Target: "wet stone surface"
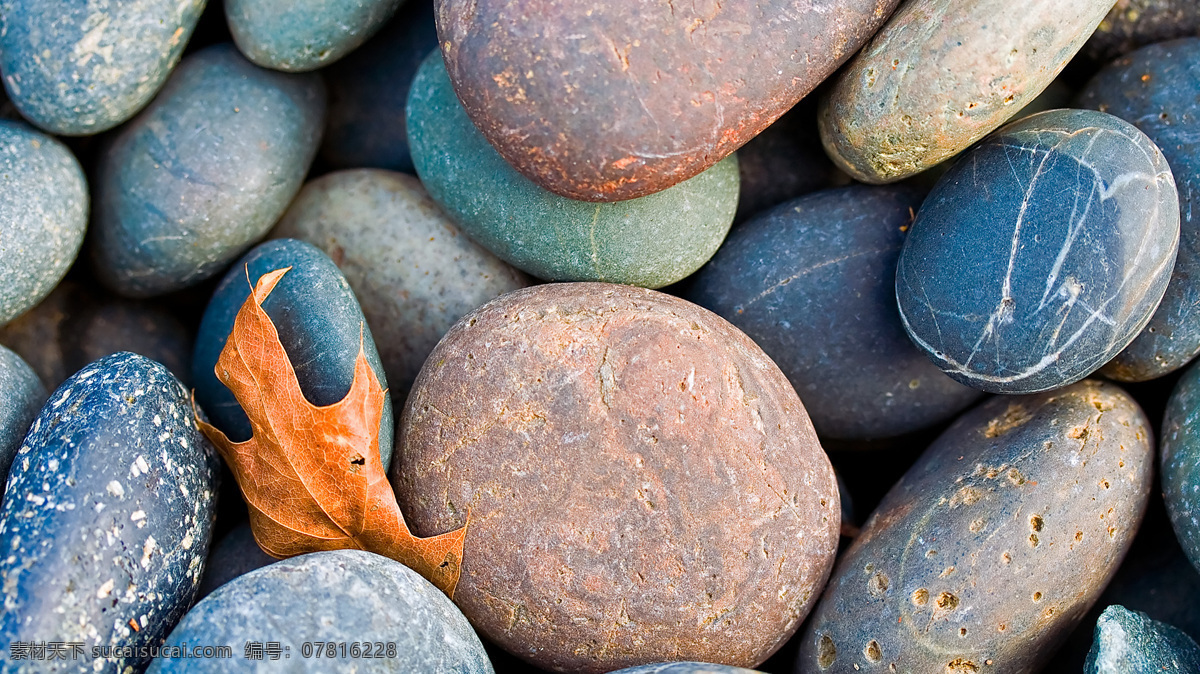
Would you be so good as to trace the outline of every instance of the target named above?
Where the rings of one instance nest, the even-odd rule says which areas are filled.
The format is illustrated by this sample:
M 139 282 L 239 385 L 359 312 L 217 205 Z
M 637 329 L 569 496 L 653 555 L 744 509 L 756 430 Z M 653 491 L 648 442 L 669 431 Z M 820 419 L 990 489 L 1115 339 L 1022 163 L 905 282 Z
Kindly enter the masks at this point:
M 1151 488 L 1154 456 L 1148 421 L 1133 399 L 1114 385 L 1089 380 L 1062 390 L 1026 397 L 997 397 L 959 418 L 924 454 L 884 498 L 850 549 L 842 557 L 804 633 L 797 668 L 801 672 L 897 672 L 905 674 L 1038 671 L 1104 588 L 1126 553 L 1144 513 Z
M 1179 236 L 1179 207 L 1174 181 L 1163 155 L 1146 136 L 1125 121 L 1098 111 L 1060 110 L 1029 116 L 1002 129 L 973 148 L 946 173 L 923 203 L 901 253 L 895 286 L 902 320 L 914 342 L 950 376 L 969 386 L 992 392 L 1027 393 L 1053 389 L 1080 380 L 1118 354 L 1146 326 L 1164 293 L 1175 259 Z
M 38 413 L 47 397 L 47 390 L 32 368 L 13 351 L 0 346 L 0 479 L 6 478 L 12 460 L 23 441 L 31 423 Z
M 545 189 L 576 199 L 607 202 L 638 197 L 668 188 L 707 169 L 759 133 L 848 59 L 890 14 L 897 0 L 834 0 L 817 4 L 778 0 L 749 3 L 716 2 L 616 4 L 594 0 L 552 3 L 534 17 L 524 6 L 501 0 L 436 0 L 437 22 L 450 75 L 471 119 L 515 168 Z
M 1185 373 L 1178 383 L 1170 398 L 1164 418 L 1161 433 L 1161 463 L 1163 496 L 1178 540 L 1193 566 L 1200 571 L 1200 524 L 1196 523 L 1200 515 L 1200 423 L 1200 369 L 1194 364 Z
M 0 638 L 3 642 L 24 641 L 84 642 L 87 657 L 74 665 L 92 668 L 91 646 L 156 646 L 191 604 L 201 579 L 213 521 L 218 470 L 217 454 L 196 429 L 187 391 L 164 367 L 140 356 L 121 352 L 95 362 L 74 375 L 51 395 L 12 463 L 0 518 L 0 573 L 5 609 L 0 616 Z M 135 657 L 94 664 L 114 671 L 145 666 L 145 659 Z M 6 671 L 20 669 L 7 648 L 0 653 Z
M 289 72 L 310 71 L 334 62 L 362 44 L 383 26 L 403 0 L 294 0 L 285 4 L 274 0 L 223 0 L 231 34 L 240 51 L 252 62 L 262 67 Z
M 838 539 L 839 501 L 834 475 L 801 404 L 783 374 L 753 342 L 719 317 L 678 298 L 627 286 L 575 283 L 537 286 L 505 295 L 464 317 L 431 354 L 407 402 L 391 477 L 406 518 L 421 536 L 461 527 L 470 508 L 462 576 L 454 601 L 484 636 L 537 666 L 558 671 L 602 672 L 671 658 L 755 666 L 786 642 L 806 614 L 829 570 Z
M 1200 671 L 1200 646 L 1188 636 L 1173 626 L 1150 619 L 1145 613 L 1130 611 L 1118 604 L 1107 608 L 1101 616 L 1095 630 L 1095 640 L 1084 670 L 1085 674 L 1181 674 Z

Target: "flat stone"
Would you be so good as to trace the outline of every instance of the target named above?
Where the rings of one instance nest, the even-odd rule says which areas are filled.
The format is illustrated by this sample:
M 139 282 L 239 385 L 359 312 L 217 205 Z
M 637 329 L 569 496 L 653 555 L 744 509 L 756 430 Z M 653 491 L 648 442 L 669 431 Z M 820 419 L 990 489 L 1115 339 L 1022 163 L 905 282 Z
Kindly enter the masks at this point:
M 307 184 L 270 235 L 300 239 L 321 248 L 338 265 L 362 305 L 362 310 L 373 330 L 394 396 L 402 401 L 430 352 L 450 327 L 465 314 L 501 294 L 529 285 L 529 279 L 465 236 L 438 207 L 415 177 L 382 170 L 361 169 L 330 173 Z
M 0 326 L 38 303 L 62 280 L 81 248 L 88 219 L 89 199 L 87 182 L 77 159 L 61 142 L 20 122 L 0 120 L 0 229 L 4 238 L 0 253 Z
M 969 386 L 997 393 L 1028 393 L 1058 388 L 1079 380 L 1104 365 L 1128 345 L 1147 324 L 1166 290 L 1179 241 L 1179 203 L 1170 169 L 1156 145 L 1133 126 L 1104 112 L 1060 109 L 1032 115 L 1002 129 L 974 147 L 941 178 L 920 209 L 899 259 L 896 286 L 901 318 L 912 340 L 950 376 Z
M 47 390 L 32 368 L 13 351 L 0 346 L 0 482 L 5 479 L 13 458 L 23 441 L 31 423 L 37 415 L 47 398 Z
M 230 671 L 267 672 L 271 671 L 356 673 L 491 674 L 493 670 L 482 645 L 466 619 L 446 596 L 415 572 L 397 562 L 362 550 L 338 550 L 297 556 L 254 571 L 225 584 L 194 607 L 167 638 L 165 648 L 201 645 L 233 645 L 233 660 L 156 658 L 148 672 L 211 672 L 224 674 Z M 278 643 L 289 657 L 278 661 L 246 659 L 243 643 Z M 335 643 L 334 652 L 318 658 L 313 653 L 313 642 Z M 360 656 L 354 656 L 353 644 L 360 648 Z M 340 650 L 342 641 L 347 644 L 345 654 Z
M 979 397 L 980 393 L 949 378 L 909 341 L 896 309 L 895 272 L 902 245 L 922 195 L 912 188 L 858 186 L 823 191 L 787 202 L 737 227 L 710 263 L 695 275 L 686 298 L 721 315 L 750 336 L 776 363 L 796 388 L 817 430 L 824 438 L 861 439 L 897 436 L 949 419 Z
M 202 599 L 232 580 L 277 561 L 261 549 L 255 541 L 252 530 L 248 522 L 243 522 L 228 533 L 213 546 L 206 563 L 203 577 L 198 591 L 197 600 Z
M 329 97 L 328 119 L 320 150 L 320 158 L 333 169 L 378 168 L 413 173 L 414 169 L 408 147 L 405 108 L 411 83 L 421 62 L 438 45 L 431 0 L 406 0 L 392 20 L 371 39 L 324 71 Z
M 1118 0 L 1083 47 L 1081 54 L 1094 61 L 1105 62 L 1149 44 L 1190 36 L 1200 36 L 1200 5 L 1193 0 Z
M 235 318 L 260 276 L 271 271 L 291 267 L 262 305 L 275 326 L 306 399 L 315 406 L 326 406 L 344 399 L 351 387 L 360 344 L 383 390 L 389 385 L 371 330 L 346 278 L 328 256 L 312 245 L 291 238 L 263 242 L 237 261 L 223 277 L 206 309 L 199 328 L 191 363 L 196 403 L 209 415 L 211 423 L 236 442 L 250 439 L 252 432 L 249 420 L 230 390 L 217 378 L 214 369 L 234 324 Z M 388 465 L 392 452 L 394 422 L 391 399 L 386 396 L 380 424 L 379 447 L 384 467 Z
M 450 76 L 470 118 L 506 160 L 541 187 L 570 198 L 593 201 L 619 201 L 658 192 L 703 172 L 762 131 L 849 58 L 885 22 L 897 0 L 833 0 L 817 3 L 771 0 L 749 3 L 695 2 L 616 3 L 588 0 L 555 3 L 533 10 L 505 0 L 436 0 L 438 28 Z
M 1114 385 L 1089 380 L 1058 391 L 1025 397 L 996 397 L 962 416 L 929 447 L 880 503 L 851 548 L 842 555 L 801 640 L 797 671 L 836 674 L 867 671 L 906 674 L 1039 671 L 1104 588 L 1129 548 L 1146 508 L 1152 486 L 1154 455 L 1149 421 L 1133 399 Z
M 386 23 L 403 0 L 253 0 L 225 0 L 224 4 L 230 32 L 240 51 L 252 62 L 262 67 L 289 72 L 311 71 L 334 62 L 364 43 Z
M 1095 628 L 1095 641 L 1084 670 L 1085 674 L 1182 674 L 1200 671 L 1200 646 L 1190 637 L 1175 627 L 1149 618 L 1145 613 L 1130 611 L 1119 605 L 1112 605 L 1105 610 Z
M 131 118 L 155 96 L 179 60 L 205 6 L 205 0 L 122 0 L 118 2 L 45 2 L 41 0 L 8 0 L 0 9 L 0 71 L 10 98 L 26 119 L 51 133 L 66 135 L 89 135 L 106 131 Z
M 861 182 L 882 183 L 908 178 L 957 154 L 1002 125 L 1046 88 L 1084 43 L 1112 5 L 1113 0 L 1046 0 L 1035 3 L 1013 3 L 1006 0 L 981 0 L 964 4 L 955 0 L 915 0 L 904 4 L 839 75 L 823 99 L 819 121 L 822 140 L 831 158 L 842 169 Z
M 1121 381 L 1142 381 L 1158 377 L 1182 367 L 1200 352 L 1200 213 L 1193 213 L 1200 203 L 1200 37 L 1148 46 L 1120 59 L 1100 72 L 1081 92 L 1078 106 L 1098 109 L 1124 119 L 1135 126 L 1160 148 L 1175 178 L 1180 206 L 1180 236 L 1179 251 L 1166 292 L 1151 320 L 1134 341 L 1101 370 L 1102 374 Z
M 258 68 L 244 59 L 230 44 L 209 47 L 185 58 L 154 102 L 112 138 L 98 161 L 95 214 L 90 252 L 98 278 L 113 290 L 130 297 L 147 297 L 181 289 L 216 274 L 267 232 L 300 188 L 318 144 L 324 120 L 325 90 L 318 75 L 285 75 Z
M 503 260 L 539 278 L 556 281 L 601 281 L 657 288 L 678 281 L 695 271 L 717 250 L 728 231 L 736 210 L 739 181 L 737 159 L 731 156 L 697 176 L 670 189 L 638 199 L 600 204 L 578 201 L 549 192 L 524 177 L 501 157 L 472 123 L 455 94 L 439 54 L 434 51 L 421 66 L 410 90 L 407 117 L 410 148 L 417 173 L 431 196 L 468 235 Z
M 455 602 L 485 637 L 536 666 L 558 671 L 599 672 L 662 661 L 664 652 L 678 659 L 756 666 L 787 641 L 807 613 L 830 568 L 838 541 L 839 499 L 834 474 L 794 390 L 773 362 L 746 336 L 714 314 L 673 296 L 609 283 L 545 284 L 509 293 L 465 316 L 440 342 L 427 361 L 408 399 L 390 477 L 407 520 L 424 537 L 462 527 L 471 513 Z
M 86 647 L 81 659 L 72 663 L 74 671 L 142 669 L 149 658 L 137 650 L 159 644 L 191 604 L 199 586 L 213 523 L 220 460 L 196 427 L 187 390 L 162 366 L 136 354 L 118 353 L 87 366 L 59 387 L 36 419 L 13 462 L 0 517 L 0 577 L 5 609 L 0 615 L 0 640 L 7 644 L 19 641 L 82 642 Z M 134 649 L 97 662 L 91 658 L 94 646 Z M 29 664 L 10 661 L 12 653 L 7 647 L 0 654 L 4 669 L 16 671 Z

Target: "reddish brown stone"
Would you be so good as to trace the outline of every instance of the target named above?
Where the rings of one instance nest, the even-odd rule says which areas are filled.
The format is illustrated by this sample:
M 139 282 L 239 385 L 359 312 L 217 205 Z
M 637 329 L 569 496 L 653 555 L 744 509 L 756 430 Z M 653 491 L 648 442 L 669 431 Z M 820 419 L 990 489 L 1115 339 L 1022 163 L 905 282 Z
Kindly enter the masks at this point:
M 803 0 L 616 2 L 596 0 L 545 0 L 537 3 L 512 0 L 436 0 L 438 31 L 451 80 L 470 117 L 506 160 L 540 186 L 567 197 L 591 201 L 618 201 L 657 192 L 695 175 L 727 156 L 769 125 L 850 57 L 890 14 L 898 0 L 836 0 L 817 3 Z
M 413 389 L 401 425 L 402 442 L 391 475 L 407 520 L 422 536 L 463 526 L 470 511 L 462 574 L 454 599 L 475 627 L 495 642 L 539 666 L 564 671 L 600 672 L 665 660 L 694 660 L 753 667 L 786 641 L 807 614 L 830 570 L 838 538 L 839 500 L 834 474 L 797 395 L 774 363 L 742 333 L 718 316 L 680 299 L 643 289 L 599 283 L 541 285 L 502 296 L 462 319 L 434 350 Z

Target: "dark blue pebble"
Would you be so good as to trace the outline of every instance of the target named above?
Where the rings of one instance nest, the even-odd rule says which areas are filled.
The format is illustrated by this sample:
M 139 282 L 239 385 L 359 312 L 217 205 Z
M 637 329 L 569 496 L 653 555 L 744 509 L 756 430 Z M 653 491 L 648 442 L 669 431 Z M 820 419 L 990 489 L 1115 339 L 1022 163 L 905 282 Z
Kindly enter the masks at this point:
M 1129 610 L 1114 604 L 1104 611 L 1096 625 L 1094 642 L 1085 665 L 1084 674 L 1194 674 L 1200 671 L 1200 646 L 1186 634 L 1171 625 L 1151 619 L 1144 613 Z
M 970 386 L 994 393 L 1030 393 L 1062 387 L 1083 378 L 1116 356 L 1146 326 L 1164 293 L 1175 258 L 1179 234 L 1178 200 L 1170 169 L 1158 148 L 1132 125 L 1104 112 L 1081 110 L 1052 110 L 1027 117 L 1004 127 L 975 146 L 941 178 L 921 208 L 900 256 L 895 287 L 901 316 L 912 340 L 951 377 Z
M 43 384 L 32 368 L 13 351 L 0 346 L 0 479 L 5 479 L 13 458 L 25 437 L 31 423 L 46 400 L 47 393 Z
M 1200 38 L 1190 38 L 1146 47 L 1118 60 L 1099 73 L 1081 92 L 1080 107 L 1096 108 L 1117 116 L 1133 124 L 1158 145 L 1172 170 L 1178 190 L 1180 210 L 1180 239 L 1178 256 L 1164 297 L 1149 324 L 1128 347 L 1102 369 L 1103 374 L 1122 381 L 1143 381 L 1163 375 L 1183 366 L 1200 352 L 1200 212 L 1193 212 L 1200 204 Z
M 236 315 L 260 276 L 274 270 L 291 267 L 262 305 L 274 323 L 308 402 L 322 407 L 342 400 L 350 390 L 361 337 L 366 356 L 384 390 L 388 385 L 372 334 L 352 289 L 334 262 L 321 249 L 294 239 L 279 239 L 261 243 L 233 265 L 213 294 L 199 327 L 192 363 L 196 400 L 209 416 L 211 421 L 234 441 L 242 441 L 252 437 L 249 420 L 231 392 L 217 378 L 213 369 L 232 329 Z M 390 464 L 394 427 L 391 399 L 387 396 L 380 425 L 379 447 L 384 467 Z
M 197 604 L 168 637 L 164 646 L 231 645 L 233 660 L 156 658 L 149 672 L 207 672 L 254 671 L 454 674 L 490 674 L 493 670 L 481 643 L 464 616 L 447 597 L 417 573 L 393 560 L 356 549 L 306 554 L 269 565 L 233 580 Z M 248 661 L 244 643 L 278 643 L 290 657 L 276 661 Z M 334 652 L 313 656 L 314 642 L 335 643 Z M 354 655 L 351 644 L 370 649 L 370 656 Z
M 909 188 L 855 186 L 818 192 L 783 204 L 734 229 L 714 258 L 697 274 L 687 298 L 721 315 L 748 334 L 780 367 L 796 388 L 818 432 L 827 438 L 860 439 L 896 436 L 950 418 L 981 395 L 946 376 L 909 341 L 897 312 L 894 288 L 896 263 L 914 212 L 921 204 L 921 194 Z
M 102 132 L 128 119 L 152 99 L 178 61 L 204 7 L 205 0 L 122 0 L 118 2 L 47 2 L 39 0 L 17 0 L 0 7 L 0 70 L 10 97 L 26 119 L 54 134 L 87 135 Z
M 228 533 L 214 545 L 209 555 L 197 598 L 204 598 L 220 587 L 236 578 L 277 561 L 262 550 L 254 539 L 252 530 L 248 522 L 243 522 Z
M 91 661 L 91 647 L 140 647 L 158 644 L 190 606 L 198 588 L 210 540 L 218 478 L 218 461 L 215 451 L 197 430 L 187 391 L 162 365 L 133 353 L 118 353 L 86 366 L 57 389 L 34 422 L 12 465 L 0 515 L 0 578 L 5 607 L 0 617 L 0 643 L 7 645 L 17 641 L 80 642 L 86 645 L 85 657 L 68 665 L 77 671 L 91 670 L 93 665 L 112 671 L 138 670 L 148 660 L 135 652 L 101 664 Z M 4 671 L 17 668 L 7 647 L 0 654 Z
M 317 148 L 324 119 L 325 89 L 318 75 L 286 75 L 262 69 L 246 61 L 231 44 L 209 47 L 186 57 L 154 102 L 115 136 L 99 160 L 96 207 L 90 251 L 98 278 L 113 290 L 132 297 L 148 297 L 183 288 L 216 274 L 267 232 L 297 193 Z
M 1195 568 L 1200 570 L 1200 363 L 1189 367 L 1177 384 L 1168 402 L 1161 428 L 1161 479 L 1164 500 L 1176 535 L 1183 550 Z
M 427 0 L 408 0 L 393 19 L 372 39 L 340 61 L 328 67 L 324 72 L 329 92 L 328 120 L 320 152 L 321 158 L 333 169 L 378 168 L 415 173 L 408 146 L 405 108 L 410 85 L 423 59 L 438 45 L 431 2 Z

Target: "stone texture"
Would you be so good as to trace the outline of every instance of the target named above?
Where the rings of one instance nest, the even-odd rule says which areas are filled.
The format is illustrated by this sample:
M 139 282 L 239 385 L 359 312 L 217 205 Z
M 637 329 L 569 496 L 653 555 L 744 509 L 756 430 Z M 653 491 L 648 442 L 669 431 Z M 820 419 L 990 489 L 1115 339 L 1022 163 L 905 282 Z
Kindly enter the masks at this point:
M 62 143 L 19 122 L 0 120 L 0 230 L 3 234 L 3 245 L 0 249 L 0 324 L 5 323 L 36 304 L 49 293 L 64 276 L 79 252 L 87 225 L 89 205 L 88 187 L 82 169 L 73 154 Z
M 1192 213 L 1200 202 L 1200 96 L 1200 37 L 1144 47 L 1107 67 L 1086 86 L 1079 98 L 1080 107 L 1095 108 L 1124 119 L 1146 134 L 1161 150 L 1175 178 L 1180 205 L 1180 236 L 1179 251 L 1165 295 L 1153 317 L 1137 338 L 1102 370 L 1104 375 L 1123 381 L 1142 381 L 1161 376 L 1183 366 L 1200 352 L 1200 213 Z
M 121 0 L 114 2 L 47 2 L 43 0 L 5 0 L 0 3 L 0 71 L 9 96 L 25 118 L 49 132 L 66 135 L 90 135 L 111 129 L 134 115 L 154 97 L 176 65 L 205 5 L 205 0 Z
M 72 671 L 141 669 L 148 659 L 135 653 L 93 662 L 92 647 L 143 647 L 158 644 L 190 606 L 199 584 L 212 530 L 219 464 L 214 450 L 197 430 L 186 390 L 163 366 L 135 354 L 119 353 L 102 359 L 81 370 L 56 390 L 33 424 L 11 467 L 0 520 L 0 573 L 5 610 L 0 615 L 0 638 L 6 645 L 16 641 L 84 642 L 85 658 L 68 662 Z M 13 661 L 8 648 L 0 652 L 0 666 L 6 671 L 47 671 L 48 662 Z
M 288 76 L 255 67 L 228 44 L 206 48 L 185 58 L 154 102 L 116 135 L 102 153 L 97 170 L 96 207 L 90 251 L 98 278 L 113 290 L 132 297 L 148 297 L 183 288 L 214 275 L 266 233 L 298 191 L 318 145 L 324 119 L 325 89 L 317 75 Z
M 403 0 L 225 0 L 224 5 L 231 34 L 240 51 L 252 62 L 262 67 L 289 72 L 311 71 L 334 62 L 361 45 L 383 26 Z
M 0 479 L 6 478 L 12 460 L 23 441 L 31 423 L 38 413 L 47 397 L 47 392 L 42 382 L 28 364 L 12 351 L 0 345 Z
M 1015 4 L 1006 0 L 977 0 L 965 3 L 954 0 L 915 0 L 905 3 L 840 74 L 823 100 L 819 120 L 822 142 L 837 166 L 858 180 L 871 183 L 892 182 L 920 172 L 954 156 L 1007 121 L 1046 88 L 1080 48 L 1111 6 L 1113 0 L 1045 0 Z
M 945 174 L 923 204 L 907 238 L 898 265 L 896 291 L 902 319 L 913 341 L 949 375 L 964 384 L 991 392 L 1030 393 L 1061 387 L 1082 379 L 1118 354 L 1147 324 L 1166 290 L 1179 243 L 1179 207 L 1174 181 L 1162 153 L 1145 135 L 1121 119 L 1096 111 L 1060 110 L 1031 115 L 1002 129 L 972 149 Z
M 262 550 L 255 541 L 249 522 L 243 522 L 228 533 L 214 545 L 208 557 L 197 598 L 202 599 L 227 583 L 250 572 L 276 562 L 276 560 Z
M 980 393 L 949 378 L 909 341 L 896 309 L 895 288 L 896 262 L 922 195 L 911 188 L 858 186 L 822 191 L 783 204 L 736 228 L 711 262 L 695 275 L 686 298 L 720 314 L 751 337 L 776 363 L 796 388 L 817 430 L 824 438 L 861 439 L 897 436 L 950 418 L 979 397 Z
M 1168 403 L 1161 429 L 1161 462 L 1163 495 L 1177 538 L 1193 566 L 1200 570 L 1200 524 L 1196 523 L 1200 515 L 1200 370 L 1196 364 L 1186 371 L 1174 390 Z
M 359 48 L 323 71 L 329 91 L 328 119 L 320 151 L 320 158 L 333 169 L 378 168 L 414 173 L 414 169 L 408 148 L 405 109 L 410 85 L 422 61 L 438 44 L 432 9 L 432 0 L 406 0 L 392 20 L 374 37 Z
M 166 640 L 165 647 L 202 644 L 241 644 L 247 641 L 278 642 L 287 649 L 288 659 L 249 661 L 240 647 L 233 648 L 237 671 L 358 674 L 381 672 L 436 674 L 491 674 L 493 669 L 472 627 L 449 599 L 415 572 L 397 562 L 364 551 L 344 550 L 303 555 L 262 567 L 223 586 L 192 609 Z M 155 659 L 149 672 L 223 673 L 230 672 L 230 660 Z M 350 657 L 337 652 L 334 657 L 303 657 L 304 642 L 345 642 L 368 646 L 382 657 Z
M 1130 396 L 1112 384 L 1086 381 L 1058 391 L 1025 397 L 997 397 L 965 414 L 936 440 L 880 503 L 849 550 L 842 557 L 803 635 L 797 672 L 992 673 L 1038 672 L 1110 580 L 1132 542 L 1151 492 L 1154 456 L 1148 420 Z
M 541 187 L 576 200 L 614 201 L 644 196 L 691 178 L 721 160 L 772 123 L 852 55 L 892 12 L 897 0 L 766 0 L 750 3 L 614 3 L 595 0 L 554 0 L 533 8 L 506 0 L 435 0 L 438 28 L 450 76 L 469 116 L 505 159 Z
M 611 674 L 758 674 L 756 670 L 752 670 L 724 665 L 694 662 L 671 662 L 669 663 L 651 664 L 622 669 Z
M 1106 62 L 1145 45 L 1181 37 L 1200 36 L 1200 5 L 1193 0 L 1118 0 L 1088 40 L 1081 53 L 1086 57 L 1095 61 Z
M 214 369 L 233 327 L 236 315 L 260 276 L 273 270 L 291 267 L 262 305 L 275 326 L 307 401 L 317 406 L 330 405 L 343 399 L 350 390 L 360 344 L 383 389 L 388 389 L 387 378 L 369 326 L 347 280 L 328 256 L 310 244 L 291 239 L 265 241 L 246 254 L 228 271 L 213 294 L 201 322 L 192 359 L 192 372 L 196 401 L 210 417 L 210 422 L 235 442 L 251 438 L 251 424 L 233 394 L 217 379 Z M 390 398 L 386 398 L 380 424 L 379 446 L 384 467 L 390 463 L 395 422 Z
M 561 281 L 600 281 L 661 288 L 689 275 L 711 257 L 723 240 L 735 215 L 739 182 L 737 160 L 732 156 L 692 179 L 654 195 L 608 205 L 573 200 L 542 189 L 517 172 L 487 142 L 467 116 L 453 90 L 438 52 L 432 53 L 421 66 L 410 90 L 407 117 L 410 148 L 417 173 L 430 194 L 468 235 L 502 259 L 541 279 Z
M 300 239 L 317 246 L 333 259 L 355 292 L 380 347 L 380 355 L 394 394 L 403 400 L 427 356 L 450 327 L 465 314 L 497 296 L 528 285 L 529 279 L 462 234 L 429 196 L 416 177 L 387 171 L 364 169 L 330 173 L 307 184 L 273 230 L 270 236 Z
M 391 479 L 407 519 L 421 536 L 462 527 L 470 509 L 462 576 L 453 598 L 475 627 L 490 640 L 539 667 L 560 671 L 600 672 L 673 658 L 754 667 L 782 645 L 801 623 L 829 571 L 838 539 L 839 501 L 834 474 L 798 398 L 782 373 L 752 341 L 718 316 L 677 298 L 626 285 L 578 283 L 537 286 L 507 294 L 464 317 L 441 341 L 423 368 L 406 405 Z
M 1150 619 L 1145 613 L 1130 611 L 1119 605 L 1113 605 L 1105 610 L 1095 628 L 1095 641 L 1085 666 L 1085 674 L 1181 674 L 1200 672 L 1200 646 L 1188 636 L 1173 626 Z

